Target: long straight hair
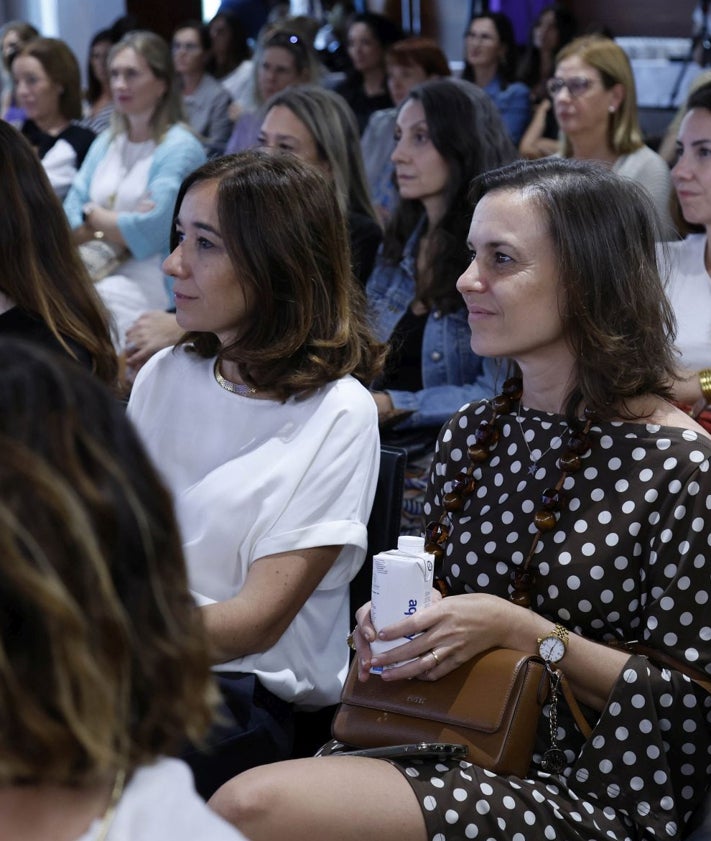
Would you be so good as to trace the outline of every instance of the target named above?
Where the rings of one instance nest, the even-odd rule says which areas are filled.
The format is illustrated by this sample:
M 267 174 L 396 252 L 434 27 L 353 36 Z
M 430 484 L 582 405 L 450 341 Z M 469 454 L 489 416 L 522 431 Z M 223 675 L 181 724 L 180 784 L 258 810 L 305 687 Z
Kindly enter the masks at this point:
M 334 92 L 315 85 L 301 85 L 288 88 L 270 98 L 264 109 L 265 114 L 278 105 L 286 107 L 303 123 L 313 138 L 320 158 L 329 165 L 336 188 L 341 210 L 346 214 L 350 211 L 369 216 L 377 222 L 377 216 L 373 207 L 365 174 L 358 127 L 354 114 L 343 98 Z
M 68 341 L 72 341 L 89 351 L 94 372 L 104 381 L 114 385 L 117 373 L 117 360 L 110 338 L 108 317 L 72 240 L 70 228 L 62 207 L 50 185 L 44 169 L 30 145 L 20 133 L 7 123 L 0 121 L 0 268 L 0 288 L 18 307 L 41 318 L 66 352 L 77 358 Z
M 465 268 L 469 258 L 466 240 L 471 217 L 471 206 L 468 196 L 470 182 L 481 173 L 514 160 L 518 153 L 509 138 L 498 111 L 488 95 L 472 83 L 451 79 L 429 80 L 413 89 L 400 107 L 413 100 L 422 103 L 431 141 L 448 166 L 449 174 L 445 197 L 446 211 L 441 221 L 430 234 L 432 247 L 430 265 L 436 268 L 427 287 L 422 290 L 422 298 L 445 312 L 451 312 L 464 306 L 455 286 L 456 280 Z M 420 201 L 401 199 L 385 232 L 382 255 L 386 263 L 397 264 L 402 258 L 405 245 L 425 212 Z

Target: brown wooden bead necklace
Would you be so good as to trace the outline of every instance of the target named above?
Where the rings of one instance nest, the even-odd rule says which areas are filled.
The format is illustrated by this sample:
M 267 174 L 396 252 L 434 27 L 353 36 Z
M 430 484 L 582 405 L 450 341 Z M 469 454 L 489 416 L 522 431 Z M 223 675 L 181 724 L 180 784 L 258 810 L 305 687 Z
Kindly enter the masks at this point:
M 504 383 L 502 393 L 491 400 L 492 412 L 491 418 L 481 420 L 474 434 L 475 442 L 467 448 L 470 464 L 455 477 L 443 498 L 444 510 L 438 521 L 427 523 L 424 549 L 436 556 L 437 561 L 441 563 L 452 528 L 451 515 L 461 510 L 476 488 L 477 480 L 474 474 L 478 467 L 489 459 L 499 440 L 500 432 L 497 420 L 500 415 L 511 413 L 515 404 L 520 404 L 523 391 L 521 378 L 510 378 Z M 580 430 L 572 430 L 566 448 L 557 461 L 557 466 L 562 472 L 555 486 L 546 488 L 541 494 L 541 506 L 534 514 L 533 521 L 537 530 L 524 563 L 511 572 L 513 592 L 510 597 L 511 602 L 523 607 L 531 607 L 531 594 L 536 582 L 537 565 L 533 563 L 533 557 L 539 541 L 543 534 L 554 529 L 557 523 L 557 516 L 564 507 L 565 499 L 562 489 L 568 476 L 577 472 L 582 467 L 582 458 L 591 448 L 590 429 L 595 420 L 594 414 L 586 409 L 584 413 L 585 421 Z M 440 577 L 436 584 L 445 596 L 448 588 L 445 581 Z

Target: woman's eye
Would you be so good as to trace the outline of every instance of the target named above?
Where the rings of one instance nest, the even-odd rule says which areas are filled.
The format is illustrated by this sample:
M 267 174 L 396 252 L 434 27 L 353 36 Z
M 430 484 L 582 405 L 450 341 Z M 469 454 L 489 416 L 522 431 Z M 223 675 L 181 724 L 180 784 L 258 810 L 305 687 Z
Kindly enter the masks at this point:
M 423 144 L 428 142 L 429 138 L 429 134 L 422 132 L 417 132 L 414 136 L 415 141 L 419 144 Z
M 176 229 L 175 234 L 175 238 L 177 243 L 180 244 L 184 241 L 185 237 L 185 236 L 184 232 Z
M 495 262 L 499 264 L 505 264 L 511 262 L 512 258 L 505 254 L 501 252 L 495 252 L 494 257 Z
M 476 258 L 477 254 L 475 250 L 471 249 L 469 251 L 469 259 L 470 263 L 473 262 Z
M 198 247 L 203 250 L 207 250 L 213 248 L 213 244 L 207 239 L 203 237 L 199 237 L 197 241 L 198 243 Z

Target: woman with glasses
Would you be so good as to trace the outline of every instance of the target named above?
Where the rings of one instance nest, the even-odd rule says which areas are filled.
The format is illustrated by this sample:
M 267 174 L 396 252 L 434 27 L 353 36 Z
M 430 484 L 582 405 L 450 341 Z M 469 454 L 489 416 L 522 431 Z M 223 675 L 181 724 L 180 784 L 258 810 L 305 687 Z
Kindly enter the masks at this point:
M 188 21 L 177 27 L 173 34 L 172 43 L 173 64 L 181 85 L 182 101 L 190 125 L 200 137 L 209 158 L 223 153 L 232 129 L 232 122 L 228 114 L 230 95 L 222 85 L 206 71 L 206 63 L 209 57 L 211 46 L 209 30 L 198 21 Z
M 600 161 L 621 176 L 634 180 L 648 191 L 659 214 L 664 238 L 671 238 L 673 231 L 669 207 L 672 186 L 669 168 L 664 160 L 644 143 L 638 119 L 635 83 L 627 54 L 613 40 L 600 36 L 589 36 L 573 40 L 558 54 L 555 74 L 547 84 L 562 135 L 562 153 L 564 157 Z
M 202 749 L 191 750 L 185 757 L 195 772 L 198 789 L 206 796 L 239 770 L 291 755 L 294 704 L 317 709 L 337 702 L 348 666 L 348 650 L 342 642 L 348 630 L 349 583 L 364 561 L 367 542 L 366 526 L 378 476 L 379 444 L 376 409 L 366 387 L 380 368 L 383 350 L 364 324 L 362 294 L 352 276 L 346 222 L 333 187 L 318 168 L 290 156 L 251 151 L 210 161 L 183 181 L 176 203 L 171 253 L 163 268 L 173 278 L 178 322 L 187 334 L 177 347 L 156 353 L 138 373 L 128 411 L 174 496 L 192 587 L 207 630 L 215 671 L 226 702 L 223 725 Z
M 252 111 L 244 111 L 238 116 L 225 150 L 227 154 L 239 152 L 252 147 L 256 144 L 263 114 L 261 108 L 271 96 L 293 85 L 302 84 L 314 84 L 319 83 L 321 72 L 315 51 L 298 33 L 280 26 L 265 34 L 259 42 L 254 59 L 254 83 L 257 108 Z
M 555 2 L 542 9 L 532 29 L 530 39 L 521 60 L 518 72 L 520 80 L 529 86 L 531 93 L 531 103 L 534 110 L 532 118 L 519 144 L 519 150 L 524 157 L 531 159 L 548 156 L 557 152 L 559 130 L 546 85 L 549 78 L 554 75 L 556 53 L 575 37 L 577 28 L 576 21 L 571 11 L 560 2 Z
M 479 86 L 492 98 L 514 143 L 518 144 L 530 118 L 530 91 L 523 83 L 514 81 L 517 63 L 517 47 L 512 23 L 508 16 L 499 12 L 485 12 L 472 18 L 465 34 L 465 58 L 462 78 Z

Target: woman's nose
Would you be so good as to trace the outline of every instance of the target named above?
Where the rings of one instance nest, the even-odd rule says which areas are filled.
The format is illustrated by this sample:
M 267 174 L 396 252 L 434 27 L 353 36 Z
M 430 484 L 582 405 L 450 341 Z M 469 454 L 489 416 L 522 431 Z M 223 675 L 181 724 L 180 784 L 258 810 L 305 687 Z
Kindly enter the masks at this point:
M 163 273 L 172 277 L 176 277 L 180 275 L 183 269 L 183 263 L 180 252 L 181 246 L 178 244 L 163 262 L 162 267 Z

